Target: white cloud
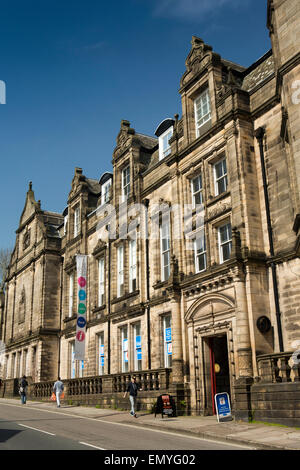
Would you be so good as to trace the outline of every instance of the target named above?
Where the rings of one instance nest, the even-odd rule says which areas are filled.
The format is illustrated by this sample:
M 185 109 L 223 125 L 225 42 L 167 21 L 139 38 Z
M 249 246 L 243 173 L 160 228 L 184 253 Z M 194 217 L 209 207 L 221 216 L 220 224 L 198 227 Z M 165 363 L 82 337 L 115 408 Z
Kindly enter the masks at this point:
M 195 16 L 200 21 L 199 15 L 209 14 L 216 12 L 220 9 L 222 9 L 225 7 L 229 7 L 246 6 L 249 0 L 158 0 L 154 8 L 154 15 L 156 16 L 171 17 L 169 16 L 178 17 L 196 19 Z

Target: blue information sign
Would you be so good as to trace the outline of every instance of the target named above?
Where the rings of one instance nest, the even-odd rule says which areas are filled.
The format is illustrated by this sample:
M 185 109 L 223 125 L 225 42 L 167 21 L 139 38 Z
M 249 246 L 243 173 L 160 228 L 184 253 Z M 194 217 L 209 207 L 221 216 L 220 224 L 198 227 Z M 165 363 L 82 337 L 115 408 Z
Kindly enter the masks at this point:
M 137 349 L 136 353 L 137 351 L 137 360 L 142 360 L 142 350 L 141 349 Z
M 167 328 L 165 330 L 165 340 L 166 342 L 170 342 L 172 341 L 171 328 L 171 327 Z
M 141 347 L 141 336 L 136 336 L 136 349 L 140 349 Z
M 215 402 L 217 414 L 218 422 L 232 420 L 230 401 L 229 396 L 227 392 L 222 392 L 224 393 L 219 393 L 215 395 Z

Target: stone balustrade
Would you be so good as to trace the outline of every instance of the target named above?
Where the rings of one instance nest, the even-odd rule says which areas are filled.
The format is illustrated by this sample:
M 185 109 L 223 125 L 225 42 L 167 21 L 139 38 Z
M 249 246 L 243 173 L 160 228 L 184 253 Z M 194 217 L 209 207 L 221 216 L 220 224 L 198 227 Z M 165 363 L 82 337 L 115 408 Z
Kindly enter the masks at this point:
M 131 373 L 124 373 L 120 374 L 116 374 L 78 378 L 63 380 L 66 397 L 80 397 L 90 395 L 96 395 L 118 393 L 125 392 L 130 381 Z M 171 369 L 166 369 L 165 368 L 148 371 L 141 371 L 134 373 L 136 380 L 140 387 L 140 392 L 157 392 L 168 389 L 171 379 Z M 54 381 L 31 384 L 29 393 L 34 398 L 49 398 L 52 392 Z
M 259 374 L 258 381 L 262 383 L 273 383 L 296 382 L 300 382 L 300 354 L 298 358 L 297 352 L 286 352 L 282 353 L 278 353 L 262 355 L 257 357 L 258 370 Z

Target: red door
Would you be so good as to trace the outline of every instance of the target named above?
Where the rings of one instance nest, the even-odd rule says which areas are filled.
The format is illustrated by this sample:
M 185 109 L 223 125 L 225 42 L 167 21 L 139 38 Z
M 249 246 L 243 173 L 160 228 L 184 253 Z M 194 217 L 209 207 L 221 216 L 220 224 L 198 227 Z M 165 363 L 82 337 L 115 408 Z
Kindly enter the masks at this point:
M 211 387 L 211 391 L 212 407 L 213 413 L 215 416 L 216 412 L 215 407 L 215 402 L 214 398 L 216 393 L 216 380 L 215 365 L 214 344 L 214 338 L 209 338 L 210 361 L 210 367 Z

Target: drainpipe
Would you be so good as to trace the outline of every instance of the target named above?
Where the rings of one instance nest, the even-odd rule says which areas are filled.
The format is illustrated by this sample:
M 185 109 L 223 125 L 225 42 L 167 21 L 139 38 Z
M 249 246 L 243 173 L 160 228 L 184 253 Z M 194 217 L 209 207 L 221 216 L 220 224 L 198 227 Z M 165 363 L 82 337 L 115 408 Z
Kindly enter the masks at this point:
M 60 290 L 60 314 L 59 325 L 58 344 L 58 366 L 57 377 L 60 377 L 61 353 L 61 339 L 62 319 L 62 315 L 63 295 L 63 271 L 64 273 L 63 268 L 64 259 L 65 258 L 61 257 L 61 271 Z
M 110 317 L 111 311 L 111 247 L 110 232 L 108 235 L 108 289 L 108 297 L 107 301 L 108 305 L 108 375 L 110 375 L 111 371 L 111 321 Z M 107 230 L 109 231 L 109 226 L 106 226 Z
M 145 233 L 146 255 L 146 297 L 147 305 L 146 309 L 147 313 L 147 333 L 148 355 L 148 369 L 151 369 L 151 341 L 150 318 L 150 303 L 149 305 L 150 299 L 150 275 L 149 252 L 149 248 L 148 225 L 148 215 L 149 199 L 145 199 L 144 204 L 146 208 L 145 217 Z
M 261 127 L 256 130 L 255 135 L 259 145 L 260 150 L 260 154 L 264 194 L 266 213 L 268 234 L 270 250 L 270 254 L 273 259 L 274 256 L 274 250 L 272 228 L 270 212 L 269 198 L 268 194 L 266 172 L 265 165 L 264 150 L 263 141 L 265 133 L 265 127 Z M 279 345 L 280 352 L 284 351 L 282 331 L 281 318 L 277 278 L 276 267 L 275 263 L 272 261 L 270 265 L 271 267 L 273 285 L 273 289 L 275 305 L 276 312 L 277 326 Z

